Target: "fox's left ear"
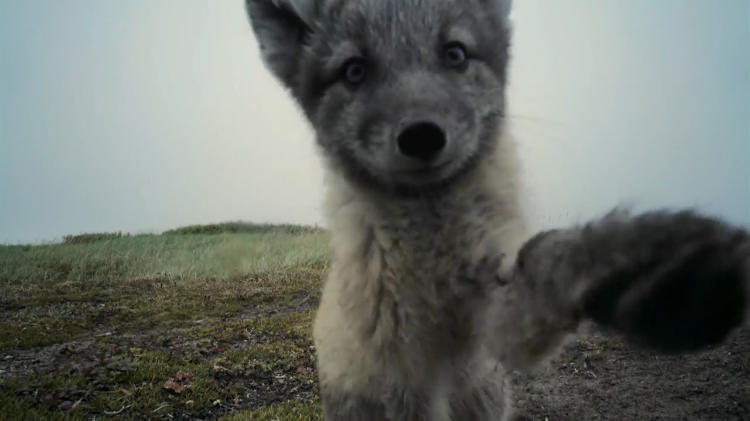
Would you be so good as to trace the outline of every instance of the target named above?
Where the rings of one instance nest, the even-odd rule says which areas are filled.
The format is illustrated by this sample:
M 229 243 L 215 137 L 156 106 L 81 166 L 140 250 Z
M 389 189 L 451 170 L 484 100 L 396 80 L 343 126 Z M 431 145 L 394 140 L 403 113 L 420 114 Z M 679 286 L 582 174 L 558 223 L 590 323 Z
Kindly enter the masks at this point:
M 500 12 L 503 17 L 508 21 L 510 20 L 510 15 L 512 10 L 512 6 L 513 0 L 495 0 L 495 1 L 500 9 Z
M 305 41 L 305 37 L 311 33 L 311 22 L 316 12 L 316 0 L 245 0 L 246 11 L 261 52 L 261 58 L 265 65 L 280 82 L 288 88 L 293 89 L 296 84 L 301 50 Z
M 500 16 L 507 21 L 510 17 L 512 6 L 513 0 L 483 0 L 487 7 L 494 9 L 494 12 Z
M 493 12 L 495 16 L 499 18 L 503 25 L 506 32 L 509 37 L 511 36 L 513 31 L 513 27 L 511 19 L 511 15 L 513 3 L 513 0 L 484 0 L 486 7 Z

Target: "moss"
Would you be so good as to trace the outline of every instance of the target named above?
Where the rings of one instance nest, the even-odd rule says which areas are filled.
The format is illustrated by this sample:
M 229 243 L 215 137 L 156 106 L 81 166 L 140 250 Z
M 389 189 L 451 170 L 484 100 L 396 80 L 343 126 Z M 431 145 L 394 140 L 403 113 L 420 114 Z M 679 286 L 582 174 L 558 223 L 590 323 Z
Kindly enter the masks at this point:
M 3 321 L 0 325 L 0 350 L 17 349 L 25 349 L 72 341 L 83 336 L 87 326 L 86 319 L 74 318 L 61 320 L 49 319 L 13 323 L 9 321 Z
M 35 420 L 58 421 L 74 421 L 83 419 L 80 412 L 77 408 L 68 415 L 64 411 L 58 410 L 52 410 L 45 407 L 36 406 L 27 399 L 20 398 L 14 393 L 4 390 L 0 390 L 0 408 L 2 408 L 0 415 L 0 419 L 11 420 Z
M 315 311 L 308 311 L 300 313 L 291 313 L 287 315 L 283 315 L 230 322 L 220 323 L 207 327 L 195 328 L 194 335 L 201 338 L 208 338 L 220 342 L 234 342 L 251 338 L 265 343 L 282 340 L 295 340 L 299 339 L 310 340 L 310 327 Z
M 167 417 L 181 412 L 198 413 L 209 411 L 220 413 L 235 407 L 256 406 L 247 396 L 267 396 L 270 401 L 303 396 L 308 399 L 316 399 L 318 391 L 314 365 L 315 356 L 310 333 L 313 311 L 220 323 L 210 326 L 198 326 L 162 334 L 158 342 L 132 337 L 127 339 L 110 336 L 82 354 L 76 354 L 65 364 L 38 378 L 17 379 L 13 387 L 31 389 L 33 393 L 58 394 L 64 399 L 82 399 L 76 410 L 83 414 L 100 415 L 123 410 L 119 415 L 136 419 L 157 415 Z M 177 393 L 165 388 L 166 381 L 177 377 L 180 372 L 190 373 L 189 387 Z M 26 399 L 23 408 L 55 410 L 38 401 Z
M 214 377 L 211 365 L 204 361 L 196 363 L 183 358 L 175 357 L 166 352 L 155 351 L 138 354 L 128 353 L 120 357 L 107 356 L 100 361 L 96 360 L 73 365 L 53 374 L 46 375 L 34 384 L 24 386 L 33 390 L 22 406 L 51 410 L 58 408 L 59 403 L 51 406 L 31 399 L 38 394 L 56 394 L 63 399 L 82 399 L 77 409 L 80 413 L 95 414 L 104 414 L 126 408 L 129 415 L 148 416 L 157 410 L 167 415 L 179 409 L 197 411 L 214 406 L 216 400 L 228 399 L 238 393 L 239 389 L 236 385 L 222 383 Z M 179 372 L 189 373 L 191 379 L 176 382 L 185 388 L 177 393 L 174 389 L 164 388 L 167 380 L 179 378 Z
M 111 331 L 122 333 L 132 333 L 152 329 L 173 329 L 183 327 L 192 327 L 196 321 L 211 322 L 240 316 L 247 310 L 256 313 L 302 303 L 312 295 L 289 275 L 281 275 L 276 278 L 268 277 L 229 281 L 216 281 L 202 285 L 160 286 L 145 282 L 128 282 L 108 290 L 45 296 L 36 294 L 10 301 L 6 304 L 8 309 L 24 311 L 12 314 L 0 321 L 0 349 L 27 348 L 68 342 L 88 335 Z M 213 330 L 226 329 L 226 341 L 239 338 L 241 326 L 220 325 Z
M 322 421 L 323 417 L 322 410 L 319 402 L 307 403 L 293 401 L 289 401 L 281 404 L 267 407 L 256 410 L 248 411 L 230 415 L 220 418 L 221 421 L 274 421 L 278 420 L 291 421 Z
M 112 297 L 104 296 L 101 292 L 93 291 L 88 292 L 65 293 L 59 294 L 54 293 L 47 295 L 36 295 L 16 300 L 8 304 L 17 308 L 38 307 L 53 305 L 57 304 L 74 303 L 102 302 L 112 300 Z

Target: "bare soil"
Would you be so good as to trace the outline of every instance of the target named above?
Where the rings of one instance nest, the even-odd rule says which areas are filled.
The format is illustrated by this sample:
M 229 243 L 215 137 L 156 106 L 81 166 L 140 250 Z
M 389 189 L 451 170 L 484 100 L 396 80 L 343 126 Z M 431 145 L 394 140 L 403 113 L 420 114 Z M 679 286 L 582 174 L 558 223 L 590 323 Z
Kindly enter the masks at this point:
M 317 297 L 298 293 L 288 306 L 268 310 L 246 309 L 219 324 L 202 325 L 183 330 L 148 330 L 133 334 L 111 333 L 104 329 L 89 337 L 58 344 L 22 349 L 6 349 L 0 356 L 0 390 L 34 406 L 48 408 L 59 414 L 66 413 L 72 402 L 83 402 L 75 412 L 86 420 L 108 415 L 108 419 L 155 419 L 216 420 L 228 415 L 250 411 L 247 419 L 284 420 L 286 415 L 254 415 L 258 408 L 277 407 L 289 402 L 297 402 L 310 407 L 312 419 L 319 419 L 317 388 L 311 341 L 300 331 L 288 330 L 288 318 L 315 309 Z M 750 421 L 750 331 L 742 330 L 733 335 L 726 344 L 695 355 L 663 357 L 627 346 L 615 336 L 596 331 L 570 344 L 546 370 L 532 374 L 513 376 L 516 406 L 516 421 L 592 421 L 596 420 L 691 421 Z M 191 398 L 163 389 L 164 376 L 145 380 L 133 374 L 127 382 L 110 376 L 111 372 L 129 373 L 135 369 L 128 364 L 140 360 L 138 348 L 172 361 L 168 375 L 173 377 L 182 366 L 189 367 L 212 395 L 205 397 L 206 402 L 220 400 L 220 405 L 199 404 L 201 389 L 193 388 Z M 94 405 L 97 396 L 105 396 L 109 402 L 118 388 L 125 394 L 142 393 L 117 404 Z M 45 387 L 38 380 L 45 376 L 66 380 L 72 370 L 89 376 L 69 387 L 70 381 L 56 381 Z M 141 370 L 149 373 L 158 366 L 142 364 Z M 254 352 L 252 364 L 243 356 Z M 160 410 L 163 401 L 171 407 Z M 15 379 L 13 386 L 2 381 Z M 196 404 L 188 405 L 187 399 L 196 400 Z M 138 392 L 150 386 L 149 393 Z
M 530 376 L 518 376 L 513 380 L 516 391 L 517 421 L 602 421 L 606 420 L 681 421 L 750 421 L 750 331 L 742 330 L 733 335 L 725 345 L 692 355 L 664 357 L 626 347 L 610 336 L 598 332 L 568 347 L 557 361 L 545 372 Z

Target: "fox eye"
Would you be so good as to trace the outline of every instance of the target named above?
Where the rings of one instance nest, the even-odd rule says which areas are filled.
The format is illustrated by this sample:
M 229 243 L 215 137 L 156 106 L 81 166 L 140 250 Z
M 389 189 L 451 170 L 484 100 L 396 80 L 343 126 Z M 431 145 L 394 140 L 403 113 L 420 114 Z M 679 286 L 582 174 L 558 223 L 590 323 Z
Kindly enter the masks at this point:
M 457 70 L 464 70 L 468 65 L 468 61 L 465 47 L 460 43 L 455 42 L 447 44 L 444 50 L 445 60 L 447 65 Z
M 363 82 L 367 74 L 367 63 L 362 58 L 352 58 L 345 63 L 342 68 L 342 77 L 347 84 L 354 86 L 358 85 Z

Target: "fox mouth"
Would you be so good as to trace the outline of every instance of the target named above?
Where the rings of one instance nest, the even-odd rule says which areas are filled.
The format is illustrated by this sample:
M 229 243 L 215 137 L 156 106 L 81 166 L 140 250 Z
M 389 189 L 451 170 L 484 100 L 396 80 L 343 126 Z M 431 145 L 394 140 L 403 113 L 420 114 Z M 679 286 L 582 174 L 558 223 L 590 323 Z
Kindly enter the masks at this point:
M 405 170 L 398 171 L 399 174 L 416 175 L 425 175 L 433 173 L 437 173 L 443 171 L 452 165 L 454 161 L 447 161 L 442 163 L 426 165 L 422 167 Z
M 395 177 L 399 182 L 415 186 L 435 184 L 440 183 L 449 178 L 455 172 L 456 166 L 456 160 L 451 160 L 436 164 L 427 165 L 420 167 L 400 170 L 393 173 Z

